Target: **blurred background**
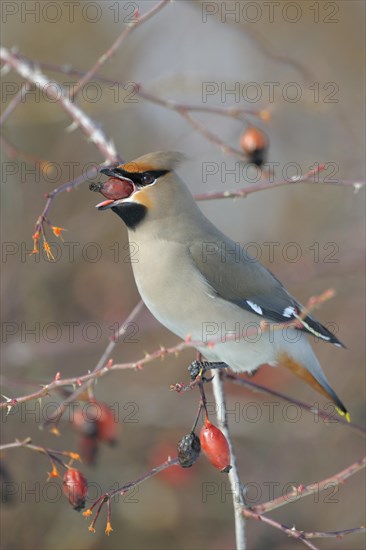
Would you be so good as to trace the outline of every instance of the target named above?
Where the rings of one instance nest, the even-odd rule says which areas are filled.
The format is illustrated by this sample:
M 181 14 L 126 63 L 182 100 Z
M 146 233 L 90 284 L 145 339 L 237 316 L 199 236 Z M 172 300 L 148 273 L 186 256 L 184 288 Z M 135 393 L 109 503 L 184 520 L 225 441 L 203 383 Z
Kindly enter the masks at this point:
M 270 140 L 268 161 L 275 163 L 276 179 L 307 172 L 316 163 L 330 163 L 323 176 L 340 180 L 364 180 L 365 145 L 364 72 L 364 3 L 359 1 L 315 2 L 201 2 L 184 0 L 172 3 L 131 34 L 100 74 L 114 81 L 140 83 L 146 91 L 163 98 L 199 105 L 241 108 L 271 113 L 267 124 L 253 116 L 247 121 L 264 129 Z M 57 260 L 49 263 L 43 254 L 30 255 L 34 225 L 44 206 L 44 194 L 82 173 L 87 166 L 104 161 L 100 153 L 71 122 L 60 106 L 35 93 L 30 92 L 4 124 L 2 155 L 2 394 L 11 398 L 35 391 L 59 372 L 63 378 L 81 375 L 96 365 L 117 323 L 122 323 L 139 299 L 128 256 L 126 228 L 115 215 L 94 210 L 99 197 L 89 192 L 87 182 L 55 199 L 49 215 L 52 224 L 66 229 L 63 243 L 47 232 Z M 255 193 L 244 199 L 200 202 L 203 212 L 240 245 L 255 243 L 262 260 L 302 303 L 332 287 L 337 295 L 316 312 L 320 322 L 332 324 L 347 350 L 320 343 L 315 347 L 323 368 L 357 424 L 364 423 L 365 376 L 364 363 L 364 190 L 356 194 L 352 187 L 304 184 Z M 2 548 L 76 549 L 235 548 L 231 495 L 228 480 L 201 457 L 192 470 L 173 469 L 142 484 L 131 497 L 120 498 L 112 507 L 112 536 L 104 536 L 104 510 L 92 535 L 87 520 L 73 511 L 59 491 L 58 479 L 45 484 L 50 465 L 45 457 L 22 448 L 3 452 Z M 326 424 L 305 411 L 289 409 L 284 401 L 227 384 L 229 416 L 242 481 L 248 485 L 248 501 L 254 505 L 286 492 L 291 485 L 306 484 L 329 477 L 361 457 L 365 447 L 363 437 L 339 424 Z M 174 452 L 178 440 L 190 430 L 198 405 L 197 391 L 179 395 L 168 390 L 171 383 L 188 381 L 187 366 L 195 358 L 192 350 L 148 364 L 142 371 L 117 371 L 97 382 L 96 398 L 113 406 L 119 420 L 120 432 L 116 448 L 101 445 L 96 465 L 80 467 L 91 483 L 90 500 L 117 484 L 133 480 Z M 252 183 L 253 173 L 199 134 L 179 114 L 130 94 L 133 88 L 102 84 L 95 77 L 78 98 L 79 105 L 113 141 L 125 161 L 154 150 L 181 150 L 190 158 L 178 171 L 194 193 L 240 188 Z M 30 2 L 3 2 L 2 25 L 3 44 L 36 61 L 88 70 L 128 24 L 136 7 L 142 14 L 152 7 L 153 1 L 64 3 Z M 306 531 L 332 531 L 360 526 L 364 521 L 364 475 L 360 472 L 342 485 L 271 512 L 271 518 Z M 31 436 L 35 444 L 63 450 L 78 450 L 78 437 L 66 416 L 60 425 L 60 438 L 38 428 L 51 410 L 46 406 L 62 398 L 56 393 L 49 398 L 14 410 L 1 421 L 3 443 Z M 178 340 L 144 310 L 135 321 L 133 337 L 119 343 L 112 356 L 115 362 L 135 361 L 162 345 L 173 346 Z M 251 380 L 322 408 L 326 400 L 281 368 L 263 367 Z M 301 545 L 261 523 L 246 522 L 249 549 L 293 549 Z M 236 149 L 246 122 L 206 113 L 192 115 Z M 353 535 L 342 540 L 322 539 L 316 542 L 321 549 L 363 549 L 363 535 Z M 2 110 L 8 105 L 23 81 L 11 70 L 2 76 Z M 67 86 L 78 78 L 44 69 L 48 76 Z M 205 163 L 216 163 L 215 174 L 205 177 Z M 273 258 L 267 243 L 276 243 Z

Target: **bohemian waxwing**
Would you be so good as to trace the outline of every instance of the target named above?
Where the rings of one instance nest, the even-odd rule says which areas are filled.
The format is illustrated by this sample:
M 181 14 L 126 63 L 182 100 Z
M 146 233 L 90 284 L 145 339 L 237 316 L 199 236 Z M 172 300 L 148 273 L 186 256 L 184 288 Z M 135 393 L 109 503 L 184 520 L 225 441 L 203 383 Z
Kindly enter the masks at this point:
M 302 315 L 303 307 L 286 290 L 276 277 L 261 264 L 242 251 L 238 259 L 237 244 L 220 232 L 200 211 L 187 187 L 173 170 L 185 157 L 177 152 L 154 152 L 114 168 L 100 170 L 110 178 L 106 182 L 90 185 L 92 190 L 101 192 L 107 199 L 96 206 L 99 210 L 112 209 L 127 225 L 130 242 L 134 243 L 137 252 L 132 266 L 137 287 L 144 302 L 153 315 L 170 330 L 184 340 L 189 334 L 199 350 L 211 363 L 224 363 L 236 372 L 254 372 L 261 364 L 282 365 L 334 402 L 339 412 L 349 418 L 347 410 L 331 387 L 309 343 L 306 333 L 344 348 L 336 337 L 310 315 Z M 287 325 L 290 321 L 297 322 L 297 327 Z M 213 340 L 215 345 L 204 345 Z M 263 330 L 263 320 L 268 326 Z

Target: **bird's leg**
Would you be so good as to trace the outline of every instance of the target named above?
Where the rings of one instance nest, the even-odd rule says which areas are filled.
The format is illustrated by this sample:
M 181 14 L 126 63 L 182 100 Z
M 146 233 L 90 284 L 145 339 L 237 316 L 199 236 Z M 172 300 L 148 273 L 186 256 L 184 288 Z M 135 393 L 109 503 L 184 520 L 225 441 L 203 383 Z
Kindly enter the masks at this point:
M 190 373 L 191 378 L 194 382 L 199 376 L 203 381 L 207 382 L 212 380 L 212 377 L 208 379 L 204 375 L 205 372 L 212 369 L 229 368 L 227 364 L 223 362 L 212 362 L 196 360 L 189 365 L 188 369 Z

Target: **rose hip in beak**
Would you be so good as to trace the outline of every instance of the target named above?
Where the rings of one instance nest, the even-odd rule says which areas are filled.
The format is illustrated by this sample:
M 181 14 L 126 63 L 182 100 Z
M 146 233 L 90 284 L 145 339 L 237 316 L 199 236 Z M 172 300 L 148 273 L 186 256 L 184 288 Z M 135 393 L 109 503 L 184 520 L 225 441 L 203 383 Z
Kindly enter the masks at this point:
M 133 191 L 133 184 L 127 179 L 110 178 L 102 184 L 90 184 L 90 190 L 99 192 L 108 199 L 116 200 L 128 197 Z
M 134 190 L 133 182 L 126 178 L 121 178 L 111 177 L 103 183 L 90 183 L 89 189 L 92 191 L 100 192 L 105 198 L 109 199 L 97 205 L 97 209 L 103 209 L 111 206 L 113 202 L 130 196 Z

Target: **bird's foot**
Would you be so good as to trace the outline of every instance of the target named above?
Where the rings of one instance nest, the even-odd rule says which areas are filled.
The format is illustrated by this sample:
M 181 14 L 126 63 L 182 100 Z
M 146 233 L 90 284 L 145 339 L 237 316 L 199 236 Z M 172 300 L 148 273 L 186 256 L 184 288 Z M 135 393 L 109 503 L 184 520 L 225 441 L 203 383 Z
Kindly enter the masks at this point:
M 228 367 L 227 363 L 219 362 L 197 361 L 197 360 L 191 363 L 188 368 L 192 381 L 195 382 L 201 381 L 206 382 L 212 381 L 213 377 L 209 378 L 205 377 L 205 373 L 209 370 L 221 368 L 226 368 Z
M 170 389 L 179 393 L 194 389 L 198 384 L 202 389 L 202 384 L 211 381 L 214 377 L 206 377 L 204 373 L 211 369 L 228 368 L 228 364 L 220 362 L 196 361 L 191 362 L 188 368 L 189 372 L 190 372 L 191 380 L 189 384 L 185 384 L 181 382 L 174 384 L 170 385 Z

